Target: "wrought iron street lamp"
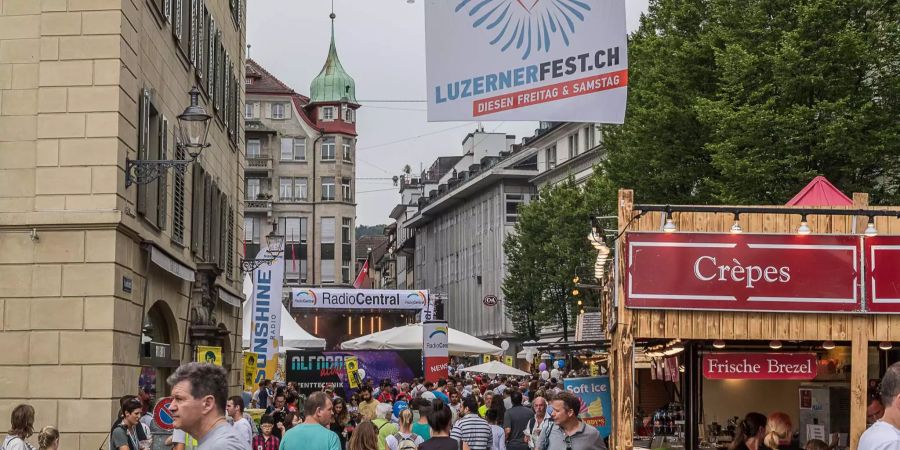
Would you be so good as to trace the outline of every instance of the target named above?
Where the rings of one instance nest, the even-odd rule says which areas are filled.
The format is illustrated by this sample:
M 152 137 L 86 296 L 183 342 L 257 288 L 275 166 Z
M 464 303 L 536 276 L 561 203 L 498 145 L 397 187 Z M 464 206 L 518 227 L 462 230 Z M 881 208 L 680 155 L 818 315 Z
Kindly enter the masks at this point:
M 277 260 L 277 258 L 284 252 L 285 236 L 277 233 L 273 226 L 273 230 L 266 236 L 266 253 L 267 257 L 261 258 L 241 259 L 241 268 L 243 272 L 248 273 L 253 271 L 265 264 L 270 264 Z
M 147 184 L 159 179 L 166 169 L 173 168 L 183 174 L 187 166 L 198 158 L 203 150 L 211 145 L 207 143 L 209 127 L 212 116 L 199 104 L 199 90 L 195 85 L 190 92 L 190 104 L 178 118 L 178 126 L 175 135 L 177 148 L 185 150 L 191 159 L 181 160 L 133 160 L 126 158 L 125 174 L 126 178 L 125 182 L 126 188 L 133 184 Z

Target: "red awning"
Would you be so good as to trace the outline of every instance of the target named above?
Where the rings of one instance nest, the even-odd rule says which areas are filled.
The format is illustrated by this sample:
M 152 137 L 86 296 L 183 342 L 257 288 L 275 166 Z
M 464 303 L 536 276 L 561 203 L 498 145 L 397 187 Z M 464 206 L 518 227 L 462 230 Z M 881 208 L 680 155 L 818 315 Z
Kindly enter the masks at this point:
M 787 201 L 786 206 L 852 206 L 853 201 L 838 189 L 823 176 L 817 176 L 788 202 Z

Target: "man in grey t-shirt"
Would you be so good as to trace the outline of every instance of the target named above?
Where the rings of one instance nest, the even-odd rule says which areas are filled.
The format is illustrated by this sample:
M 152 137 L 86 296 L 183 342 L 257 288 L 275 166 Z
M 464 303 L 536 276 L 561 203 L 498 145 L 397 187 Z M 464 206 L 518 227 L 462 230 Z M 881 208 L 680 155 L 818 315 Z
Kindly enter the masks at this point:
M 506 440 L 506 448 L 509 450 L 528 450 L 529 446 L 525 438 L 527 425 L 533 417 L 532 409 L 522 406 L 523 398 L 522 393 L 517 390 L 513 390 L 510 394 L 510 399 L 512 406 L 504 415 L 504 425 Z
M 225 414 L 227 395 L 227 372 L 221 367 L 212 364 L 193 362 L 181 366 L 166 380 L 172 388 L 171 395 L 173 399 L 170 407 L 175 426 L 199 440 L 197 450 L 244 450 L 246 447 L 226 419 Z
M 551 403 L 553 407 L 552 418 L 554 423 L 549 432 L 547 439 L 542 439 L 540 450 L 550 449 L 555 450 L 559 449 L 574 450 L 606 450 L 606 446 L 599 433 L 595 427 L 587 425 L 578 418 L 578 414 L 581 403 L 580 399 L 570 392 L 564 391 L 556 395 Z

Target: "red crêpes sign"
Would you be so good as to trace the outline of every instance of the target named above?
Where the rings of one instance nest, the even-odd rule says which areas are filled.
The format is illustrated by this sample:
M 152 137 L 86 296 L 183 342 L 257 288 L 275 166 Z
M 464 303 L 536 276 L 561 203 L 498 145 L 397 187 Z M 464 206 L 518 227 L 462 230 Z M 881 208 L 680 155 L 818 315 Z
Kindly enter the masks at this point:
M 626 306 L 633 308 L 750 311 L 837 312 L 856 312 L 862 310 L 858 285 L 860 275 L 859 237 L 844 235 L 785 235 L 629 232 L 627 236 L 625 285 L 626 289 Z
M 702 366 L 704 377 L 708 379 L 746 379 L 769 380 L 813 380 L 817 374 L 817 359 L 815 353 L 710 353 L 703 355 Z

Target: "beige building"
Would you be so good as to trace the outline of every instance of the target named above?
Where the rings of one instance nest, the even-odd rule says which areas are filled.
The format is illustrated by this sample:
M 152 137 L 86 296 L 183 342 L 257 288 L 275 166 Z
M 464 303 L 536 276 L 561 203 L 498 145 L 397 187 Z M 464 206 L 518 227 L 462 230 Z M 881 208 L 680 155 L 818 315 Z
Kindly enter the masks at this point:
M 121 395 L 138 393 L 139 378 L 148 391 L 167 392 L 163 380 L 177 363 L 193 359 L 195 345 L 220 345 L 236 392 L 239 381 L 240 324 L 239 243 L 242 223 L 243 121 L 244 4 L 243 0 L 0 0 L 0 326 L 0 420 L 8 420 L 10 409 L 23 401 L 34 405 L 37 415 L 36 426 L 58 425 L 64 449 L 97 449 L 108 433 Z M 200 104 L 212 115 L 207 148 L 183 173 L 169 169 L 151 183 L 152 171 L 135 170 L 138 183 L 126 186 L 126 159 L 165 160 L 189 158 L 176 142 L 177 116 L 187 108 L 191 87 L 200 87 Z
M 274 226 L 285 236 L 285 286 L 352 285 L 355 275 L 354 259 L 355 211 L 356 113 L 355 82 L 340 65 L 332 32 L 330 51 L 322 71 L 311 83 L 309 97 L 297 93 L 251 59 L 247 61 L 245 72 L 246 98 L 243 111 L 246 122 L 246 143 L 244 241 L 247 255 L 255 256 Z M 315 322 L 306 329 L 315 333 Z

